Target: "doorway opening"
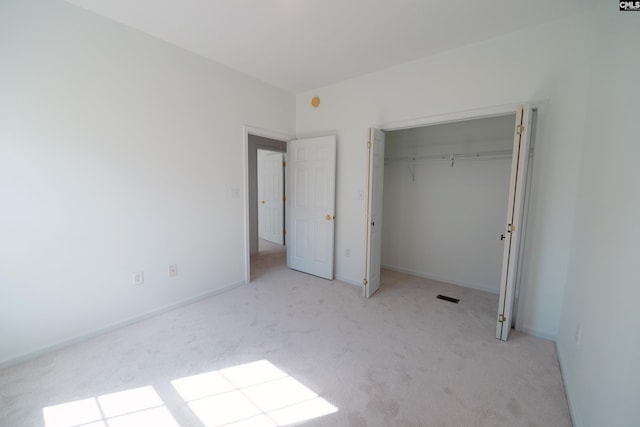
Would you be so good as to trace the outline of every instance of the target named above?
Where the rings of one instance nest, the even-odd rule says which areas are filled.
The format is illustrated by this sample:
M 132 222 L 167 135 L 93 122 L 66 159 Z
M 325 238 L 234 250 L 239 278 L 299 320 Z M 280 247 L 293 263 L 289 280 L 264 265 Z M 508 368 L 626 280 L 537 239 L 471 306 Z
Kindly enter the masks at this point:
M 284 215 L 285 211 L 285 187 L 284 183 L 286 160 L 286 156 L 283 152 L 267 150 L 260 148 L 257 151 L 257 174 L 258 240 L 266 243 L 258 246 L 258 252 L 262 252 L 268 247 L 279 246 L 283 247 L 285 243 L 284 235 L 285 231 Z M 266 245 L 267 241 L 273 245 Z
M 245 226 L 245 282 L 250 283 L 260 273 L 275 267 L 290 269 L 332 280 L 334 275 L 335 190 L 336 150 L 336 136 L 328 136 L 294 140 L 274 133 L 245 126 L 243 135 L 245 192 L 244 222 Z
M 524 269 L 524 246 L 531 181 L 537 108 L 519 106 L 490 114 L 481 114 L 409 126 L 389 126 L 384 133 L 376 128 L 370 131 L 367 243 L 367 261 L 364 295 L 370 297 L 384 282 L 384 275 L 379 275 L 382 269 L 496 294 L 498 309 L 497 338 L 506 340 L 515 318 L 519 289 Z
M 275 136 L 269 137 L 249 131 L 246 135 L 247 195 L 248 231 L 248 242 L 247 246 L 249 251 L 246 275 L 247 282 L 254 280 L 270 269 L 284 266 L 286 262 L 285 233 L 285 171 L 287 143 L 287 139 Z
M 265 272 L 275 268 L 283 268 L 286 263 L 285 230 L 285 176 L 286 154 L 280 151 L 274 151 L 258 147 L 257 154 L 257 196 L 252 198 L 256 200 L 258 219 L 257 233 L 258 243 L 256 253 L 252 254 L 252 280 L 260 276 Z

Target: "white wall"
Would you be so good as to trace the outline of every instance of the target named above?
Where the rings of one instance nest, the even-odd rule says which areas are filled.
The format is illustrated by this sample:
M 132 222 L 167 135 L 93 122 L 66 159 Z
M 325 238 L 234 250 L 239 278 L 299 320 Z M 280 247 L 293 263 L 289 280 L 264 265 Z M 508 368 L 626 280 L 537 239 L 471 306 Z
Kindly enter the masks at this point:
M 450 161 L 430 160 L 415 166 L 415 182 L 411 179 L 406 163 L 393 163 L 385 166 L 384 183 L 383 237 L 382 263 L 384 267 L 425 277 L 496 293 L 500 291 L 500 281 L 504 243 L 498 238 L 504 231 L 507 209 L 511 161 L 507 158 L 495 159 L 477 159 L 457 160 L 452 168 Z
M 638 135 L 638 103 L 640 99 L 640 57 L 637 42 L 640 38 L 640 13 L 617 12 L 617 8 L 607 4 L 600 12 L 595 28 L 593 61 L 589 64 L 592 71 L 584 149 L 573 235 L 572 253 L 557 345 L 576 426 L 625 426 L 638 425 L 638 404 L 640 400 L 640 280 L 640 142 Z M 576 343 L 577 325 L 581 325 L 580 342 Z
M 358 191 L 366 187 L 366 127 L 422 117 L 532 100 L 549 100 L 539 140 L 534 185 L 537 196 L 532 212 L 534 229 L 529 240 L 529 268 L 522 289 L 525 303 L 518 315 L 526 331 L 553 338 L 557 331 L 566 276 L 579 167 L 579 159 L 584 123 L 589 51 L 590 15 L 580 15 L 452 51 L 297 95 L 296 121 L 298 138 L 337 133 L 338 140 L 337 169 L 336 273 L 338 278 L 360 284 L 364 275 L 364 202 L 357 198 Z M 321 106 L 315 110 L 309 103 L 315 94 L 321 98 Z M 345 248 L 351 248 L 351 259 L 344 256 Z
M 243 196 L 231 199 L 231 188 L 243 189 L 243 128 L 245 124 L 288 134 L 294 133 L 294 97 L 234 71 L 63 2 L 22 0 L 5 2 L 0 6 L 0 259 L 0 363 L 153 310 L 244 281 Z M 145 272 L 145 285 L 133 287 L 132 273 Z M 169 280 L 167 268 L 177 262 L 180 276 Z

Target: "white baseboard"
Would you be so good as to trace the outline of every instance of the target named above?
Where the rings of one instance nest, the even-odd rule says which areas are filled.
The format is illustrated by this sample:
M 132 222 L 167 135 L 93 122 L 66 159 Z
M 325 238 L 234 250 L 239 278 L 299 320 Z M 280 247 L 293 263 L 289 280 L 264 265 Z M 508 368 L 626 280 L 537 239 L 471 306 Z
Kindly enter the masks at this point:
M 455 280 L 442 276 L 430 274 L 385 264 L 383 264 L 382 268 L 393 271 L 401 273 L 408 274 L 418 277 L 439 281 L 456 285 L 464 287 L 483 291 L 488 292 L 494 294 L 499 294 L 499 290 L 494 289 L 486 286 Z
M 337 274 L 336 279 L 336 280 L 352 285 L 357 286 L 361 288 L 362 286 L 362 281 L 360 281 L 345 277 L 346 276 L 338 276 Z
M 42 355 L 95 337 L 112 331 L 141 321 L 164 313 L 180 307 L 185 306 L 212 296 L 226 292 L 241 286 L 247 285 L 245 281 L 241 281 L 235 283 L 229 284 L 217 289 L 206 292 L 180 301 L 156 308 L 138 315 L 135 315 L 126 319 L 110 323 L 104 326 L 87 331 L 56 342 L 16 356 L 12 356 L 7 359 L 0 361 L 0 369 L 23 362 Z
M 523 333 L 530 335 L 547 340 L 555 342 L 557 337 L 555 334 L 552 334 L 534 329 L 526 327 L 523 327 L 522 330 Z
M 565 393 L 567 400 L 572 423 L 574 427 L 579 427 L 583 425 L 580 421 L 575 410 L 574 401 L 571 394 L 570 389 L 568 385 L 566 374 L 566 362 L 564 362 L 564 357 L 562 352 L 559 347 L 557 342 L 555 343 L 556 351 L 558 357 L 561 374 L 562 379 Z

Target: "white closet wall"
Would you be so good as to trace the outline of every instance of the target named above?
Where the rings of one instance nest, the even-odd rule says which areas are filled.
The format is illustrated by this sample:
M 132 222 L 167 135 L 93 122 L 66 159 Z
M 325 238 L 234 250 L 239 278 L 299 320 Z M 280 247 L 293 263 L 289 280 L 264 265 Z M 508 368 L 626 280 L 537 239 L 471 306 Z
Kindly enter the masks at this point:
M 416 163 L 413 171 L 406 160 L 386 161 L 384 181 L 383 242 L 382 267 L 495 293 L 499 293 L 503 245 L 500 236 L 505 226 L 511 159 L 504 155 L 493 158 L 487 157 L 467 159 L 455 159 L 453 168 L 450 160 L 429 159 Z M 512 149 L 513 116 L 433 126 L 416 130 L 388 132 L 387 159 L 409 156 L 442 155 L 461 153 L 507 151 Z

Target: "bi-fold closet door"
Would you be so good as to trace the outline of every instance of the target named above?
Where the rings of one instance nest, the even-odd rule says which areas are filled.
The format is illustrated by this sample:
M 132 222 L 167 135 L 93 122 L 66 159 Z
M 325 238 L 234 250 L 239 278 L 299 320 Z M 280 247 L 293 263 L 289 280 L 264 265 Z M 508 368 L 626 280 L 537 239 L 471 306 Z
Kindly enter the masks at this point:
M 524 229 L 524 208 L 526 185 L 528 173 L 528 165 L 530 154 L 532 111 L 529 105 L 523 105 L 518 109 L 514 129 L 514 141 L 507 215 L 507 220 L 505 226 L 505 241 L 502 268 L 501 285 L 496 330 L 496 338 L 507 341 L 513 322 L 516 281 L 518 274 L 518 263 Z
M 382 221 L 383 199 L 384 160 L 385 150 L 385 133 L 378 129 L 370 128 L 367 145 L 368 155 L 368 177 L 366 228 L 365 275 L 363 283 L 363 297 L 370 298 L 380 287 L 380 279 L 382 244 Z

